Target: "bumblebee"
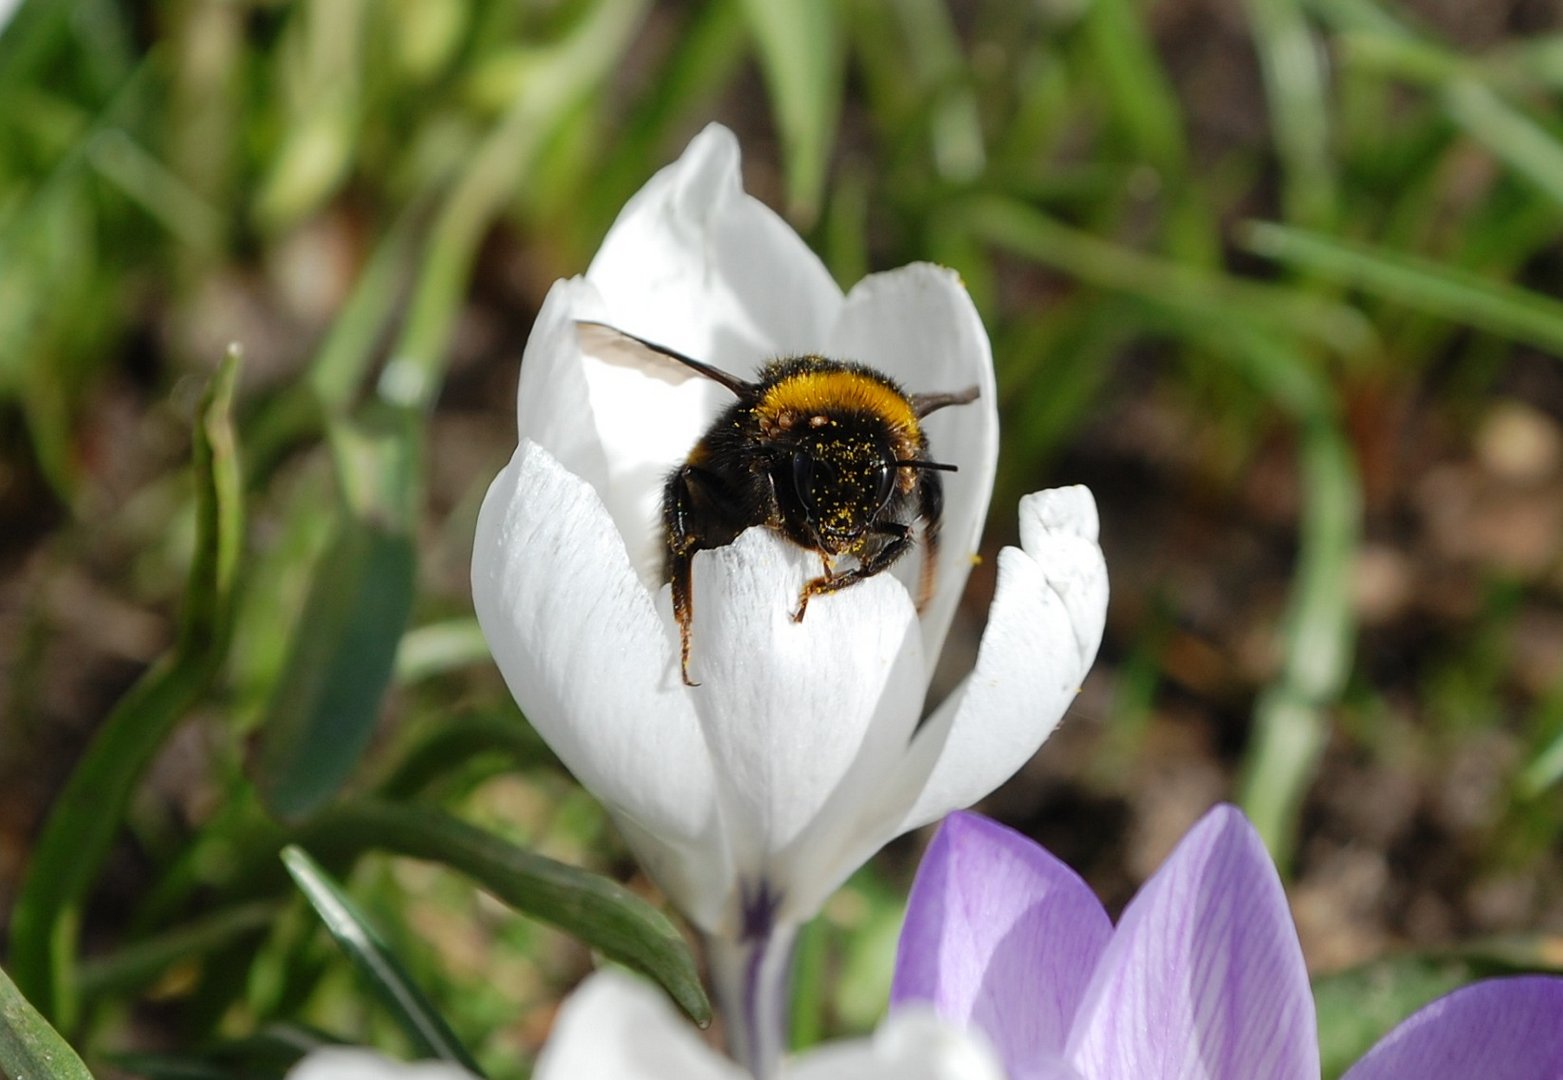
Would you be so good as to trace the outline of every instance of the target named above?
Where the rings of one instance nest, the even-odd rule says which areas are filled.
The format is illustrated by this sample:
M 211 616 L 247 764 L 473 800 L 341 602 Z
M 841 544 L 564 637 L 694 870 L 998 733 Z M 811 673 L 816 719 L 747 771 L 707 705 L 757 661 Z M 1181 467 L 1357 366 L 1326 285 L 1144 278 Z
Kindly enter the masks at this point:
M 908 394 L 891 378 L 867 365 L 812 355 L 773 359 L 750 382 L 666 347 L 597 323 L 581 322 L 577 328 L 588 347 L 626 347 L 672 361 L 727 388 L 735 397 L 664 484 L 661 507 L 666 546 L 666 578 L 671 582 L 673 610 L 681 634 L 681 673 L 685 685 L 697 685 L 689 677 L 693 607 L 692 562 L 696 552 L 728 545 L 750 526 L 764 525 L 821 558 L 822 574 L 805 583 L 792 618 L 801 622 L 812 597 L 845 589 L 890 567 L 914 546 L 919 521 L 924 552 L 917 599 L 921 611 L 934 591 L 943 498 L 940 472 L 956 472 L 956 466 L 932 461 L 920 420 L 939 409 L 976 400 L 977 386 L 955 393 Z M 842 569 L 836 563 L 844 556 L 854 560 Z

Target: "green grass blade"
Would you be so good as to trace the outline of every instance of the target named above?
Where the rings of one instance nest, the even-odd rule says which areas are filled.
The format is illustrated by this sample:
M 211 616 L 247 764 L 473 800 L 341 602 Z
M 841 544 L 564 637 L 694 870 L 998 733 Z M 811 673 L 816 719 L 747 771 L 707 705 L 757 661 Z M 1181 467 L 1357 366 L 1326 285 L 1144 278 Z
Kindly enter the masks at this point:
M 197 499 L 197 537 L 176 644 L 121 699 L 99 729 L 46 820 L 12 914 L 10 963 L 20 984 L 45 1013 L 67 1030 L 73 1025 L 76 1002 L 70 981 L 75 959 L 80 912 L 143 771 L 178 722 L 198 700 L 227 653 L 234 578 L 243 535 L 242 482 L 230 417 L 239 359 L 232 349 L 211 380 L 196 422 L 193 449 Z
M 1361 529 L 1360 483 L 1352 449 L 1340 427 L 1332 390 L 1291 342 L 1235 312 L 1222 321 L 1182 319 L 1178 331 L 1229 364 L 1278 407 L 1290 414 L 1300 427 L 1301 481 L 1304 503 L 1298 558 L 1282 638 L 1283 670 L 1256 702 L 1253 731 L 1245 756 L 1239 801 L 1283 871 L 1292 856 L 1298 807 L 1317 773 L 1329 729 L 1329 711 L 1344 689 L 1353 658 L 1355 623 L 1350 597 L 1351 569 Z
M 1254 252 L 1330 281 L 1355 287 L 1422 312 L 1536 346 L 1557 356 L 1563 356 L 1563 302 L 1510 284 L 1492 281 L 1473 273 L 1422 258 L 1294 228 L 1266 223 L 1253 223 L 1246 232 L 1246 246 Z
M 431 407 L 441 385 L 449 337 L 463 301 L 478 247 L 495 218 L 524 183 L 545 145 L 575 114 L 582 102 L 614 72 L 648 7 L 646 0 L 598 0 L 564 40 L 546 50 L 537 60 L 499 124 L 480 147 L 435 220 L 408 307 L 407 320 L 377 385 L 382 400 L 419 414 Z
M 963 209 L 972 230 L 986 242 L 1070 274 L 1090 285 L 1120 292 L 1179 315 L 1224 322 L 1236 311 L 1267 322 L 1297 338 L 1351 355 L 1368 349 L 1374 340 L 1373 330 L 1361 313 L 1345 304 L 1296 289 L 1246 281 L 1138 252 L 1062 224 L 1018 200 L 985 196 L 968 202 Z
M 1559 733 L 1528 763 L 1518 776 L 1518 788 L 1523 797 L 1532 799 L 1540 797 L 1563 780 L 1563 733 Z
M 640 186 L 677 151 L 679 130 L 692 129 L 701 118 L 708 116 L 747 57 L 748 37 L 742 14 L 731 0 L 709 0 L 679 28 L 673 49 L 660 73 L 631 106 L 605 161 L 603 172 L 594 182 L 574 192 L 572 205 L 580 262 L 587 261 L 602 235 L 601 231 Z
M 1464 78 L 1449 83 L 1443 93 L 1446 110 L 1466 133 L 1554 201 L 1563 204 L 1563 147 L 1552 133 L 1505 100 L 1490 87 L 1474 79 Z
M 408 631 L 402 639 L 396 656 L 394 672 L 398 682 L 410 684 L 448 672 L 490 661 L 491 653 L 481 629 L 475 618 L 464 616 L 418 627 Z
M 1329 106 L 1327 99 L 1323 52 L 1295 0 L 1246 0 L 1268 98 L 1270 129 L 1284 171 L 1283 200 L 1287 219 L 1306 225 L 1323 226 L 1335 219 L 1336 185 L 1330 149 Z
M 1170 182 L 1181 177 L 1187 162 L 1186 130 L 1178 98 L 1149 36 L 1149 29 L 1134 0 L 1094 0 L 1082 12 L 1082 27 L 1099 69 L 1099 85 L 1109 97 L 1116 114 L 1137 148 Z
M 1488 58 L 1473 58 L 1424 39 L 1396 23 L 1372 29 L 1352 29 L 1342 39 L 1342 60 L 1360 70 L 1416 83 L 1435 92 L 1448 116 L 1463 132 L 1552 200 L 1563 205 L 1563 146 L 1554 133 L 1500 93 L 1499 86 L 1526 70 L 1526 55 L 1500 53 Z
M 12 1078 L 37 1078 L 41 1080 L 92 1080 L 91 1074 L 81 1060 L 59 1034 L 21 994 L 4 970 L 0 970 L 0 1075 Z
M 480 1077 L 481 1070 L 426 996 L 360 910 L 333 879 L 301 849 L 291 845 L 280 854 L 287 869 L 344 953 L 350 958 L 408 1038 L 422 1052 L 460 1065 Z
M 826 175 L 841 111 L 844 51 L 839 6 L 831 0 L 791 0 L 781 4 L 766 0 L 740 0 L 759 54 L 786 156 L 786 173 L 791 217 L 804 226 L 812 224 L 822 206 Z
M 526 914 L 574 935 L 609 958 L 643 973 L 660 984 L 689 1016 L 702 1025 L 709 1022 L 711 1009 L 690 950 L 673 924 L 651 905 L 615 882 L 527 851 L 481 829 L 430 808 L 359 799 L 328 811 L 310 831 L 311 846 L 356 849 L 371 848 L 438 863 L 469 877 L 500 900 Z
M 1284 664 L 1280 678 L 1262 694 L 1255 711 L 1255 726 L 1247 753 L 1239 801 L 1283 872 L 1291 861 L 1301 803 L 1316 774 L 1329 733 L 1328 711 L 1343 691 L 1351 669 L 1355 639 L 1355 622 L 1351 602 L 1352 565 L 1360 534 L 1361 498 L 1356 466 L 1342 432 L 1334 422 L 1321 418 L 1305 424 L 1302 434 L 1302 486 L 1305 501 L 1298 559 L 1283 636 Z
M 78 989 L 84 999 L 110 994 L 123 994 L 145 987 L 175 965 L 207 954 L 264 931 L 274 923 L 280 909 L 274 902 L 261 901 L 238 905 L 189 919 L 171 930 L 82 963 L 77 980 Z

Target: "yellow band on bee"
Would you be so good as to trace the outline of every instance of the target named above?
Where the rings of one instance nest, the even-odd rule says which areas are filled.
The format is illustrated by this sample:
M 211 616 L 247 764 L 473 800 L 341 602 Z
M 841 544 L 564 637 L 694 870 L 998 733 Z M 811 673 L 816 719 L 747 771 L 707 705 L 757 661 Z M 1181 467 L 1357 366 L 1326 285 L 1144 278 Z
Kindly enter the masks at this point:
M 753 410 L 760 419 L 774 418 L 789 411 L 802 417 L 843 411 L 871 413 L 915 440 L 919 430 L 918 419 L 909 400 L 894 389 L 871 377 L 850 371 L 805 371 L 785 378 L 767 390 Z

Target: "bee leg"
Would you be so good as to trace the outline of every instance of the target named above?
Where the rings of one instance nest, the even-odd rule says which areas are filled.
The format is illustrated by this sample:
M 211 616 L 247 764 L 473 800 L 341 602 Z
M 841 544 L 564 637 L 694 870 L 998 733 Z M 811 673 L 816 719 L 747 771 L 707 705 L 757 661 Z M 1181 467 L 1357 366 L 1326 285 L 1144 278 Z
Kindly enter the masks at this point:
M 663 516 L 667 539 L 668 557 L 667 565 L 671 586 L 673 613 L 680 630 L 680 672 L 685 686 L 698 686 L 689 676 L 693 609 L 692 563 L 695 552 L 711 546 L 718 546 L 724 540 L 704 535 L 696 521 L 700 518 L 698 503 L 711 503 L 711 488 L 719 483 L 711 474 L 687 463 L 672 475 L 664 492 Z
M 919 487 L 919 515 L 923 521 L 923 551 L 916 610 L 921 614 L 931 600 L 935 590 L 942 518 L 943 496 L 942 486 L 937 476 L 931 472 L 924 472 Z
M 791 617 L 796 624 L 803 620 L 811 596 L 839 591 L 857 582 L 877 574 L 893 564 L 912 544 L 912 531 L 910 526 L 894 522 L 884 522 L 874 526 L 875 531 L 889 537 L 888 542 L 866 557 L 859 565 L 839 574 L 827 574 L 806 582 L 800 595 L 798 609 Z
M 693 549 L 684 551 L 670 550 L 669 562 L 671 573 L 671 586 L 673 613 L 680 630 L 680 671 L 684 685 L 693 687 L 700 685 L 689 678 L 689 667 L 693 610 L 692 599 L 692 567 Z

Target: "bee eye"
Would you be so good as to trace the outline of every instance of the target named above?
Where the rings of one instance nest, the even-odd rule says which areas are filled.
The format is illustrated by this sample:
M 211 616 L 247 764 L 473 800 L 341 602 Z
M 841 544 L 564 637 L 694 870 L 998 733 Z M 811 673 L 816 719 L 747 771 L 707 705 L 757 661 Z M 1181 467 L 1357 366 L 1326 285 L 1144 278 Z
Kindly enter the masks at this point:
M 887 462 L 879 466 L 876 477 L 876 504 L 881 507 L 890 499 L 893 493 L 896 476 L 896 468 Z
M 792 478 L 795 491 L 805 510 L 812 514 L 815 510 L 813 491 L 815 472 L 815 463 L 813 458 L 807 451 L 798 451 L 792 455 Z

